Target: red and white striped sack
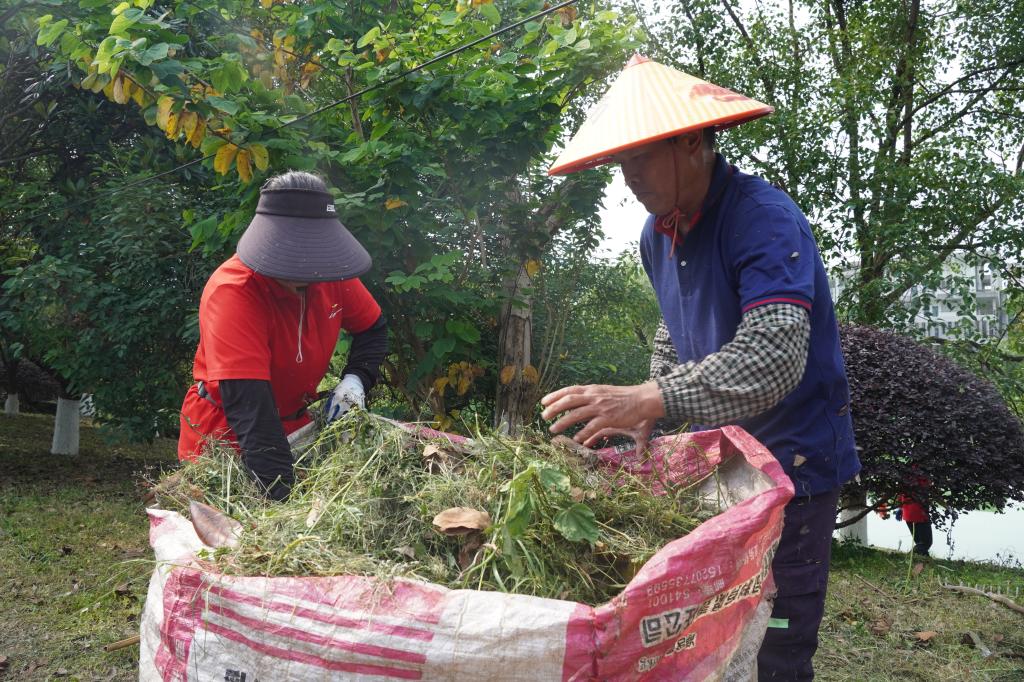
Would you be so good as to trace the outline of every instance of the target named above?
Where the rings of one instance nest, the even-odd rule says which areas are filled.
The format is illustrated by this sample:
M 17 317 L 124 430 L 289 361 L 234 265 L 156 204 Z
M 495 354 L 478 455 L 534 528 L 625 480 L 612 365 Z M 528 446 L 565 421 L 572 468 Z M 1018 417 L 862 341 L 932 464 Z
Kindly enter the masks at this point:
M 666 545 L 642 567 L 623 592 L 606 604 L 591 606 L 574 602 L 474 590 L 453 590 L 434 584 L 400 579 L 383 586 L 373 578 L 357 576 L 268 578 L 223 576 L 195 557 L 203 547 L 189 520 L 173 512 L 149 509 L 151 543 L 157 560 L 141 621 L 140 681 L 267 682 L 328 680 L 565 681 L 600 680 L 754 680 L 756 657 L 770 615 L 773 586 L 768 569 L 782 528 L 783 508 L 793 494 L 793 486 L 769 452 L 741 428 L 728 428 L 656 440 L 653 451 L 663 458 L 673 483 L 703 478 L 702 491 L 722 511 L 689 534 Z M 601 456 L 612 462 L 629 455 L 606 449 Z

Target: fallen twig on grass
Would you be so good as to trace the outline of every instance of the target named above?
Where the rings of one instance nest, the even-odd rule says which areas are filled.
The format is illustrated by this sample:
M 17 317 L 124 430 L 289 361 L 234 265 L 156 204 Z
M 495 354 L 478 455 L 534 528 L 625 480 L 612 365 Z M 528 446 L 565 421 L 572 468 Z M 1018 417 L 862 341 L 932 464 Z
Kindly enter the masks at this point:
M 944 584 L 943 587 L 950 590 L 986 597 L 1020 614 L 1024 614 L 1024 607 L 1005 596 L 998 594 L 964 586 Z
M 897 599 L 893 594 L 882 589 L 858 574 L 854 574 L 857 578 L 883 596 L 891 600 L 895 601 Z
M 968 631 L 964 633 L 961 642 L 967 645 L 972 645 L 980 651 L 982 658 L 987 658 L 992 655 L 992 651 L 986 647 L 976 632 L 972 631 Z
M 140 635 L 136 635 L 131 637 L 108 644 L 103 647 L 104 651 L 111 652 L 132 646 L 140 643 Z

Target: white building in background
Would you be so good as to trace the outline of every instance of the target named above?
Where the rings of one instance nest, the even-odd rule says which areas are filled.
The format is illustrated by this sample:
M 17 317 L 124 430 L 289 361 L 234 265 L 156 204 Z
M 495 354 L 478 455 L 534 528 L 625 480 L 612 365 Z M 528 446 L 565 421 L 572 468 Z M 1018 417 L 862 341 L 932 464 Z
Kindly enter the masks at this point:
M 923 334 L 933 337 L 946 338 L 953 335 L 955 329 L 969 324 L 979 336 L 997 338 L 1002 335 L 1008 323 L 1005 288 L 1003 280 L 997 271 L 988 263 L 968 264 L 961 258 L 953 257 L 943 266 L 942 283 L 938 288 L 927 288 L 921 285 L 915 285 L 902 295 L 901 300 L 908 308 L 917 303 L 922 304 L 913 322 Z M 831 274 L 829 280 L 833 300 L 837 300 L 847 284 L 857 277 L 857 263 L 844 270 L 842 278 Z M 964 305 L 963 281 L 965 277 L 976 306 L 972 315 L 970 304 Z

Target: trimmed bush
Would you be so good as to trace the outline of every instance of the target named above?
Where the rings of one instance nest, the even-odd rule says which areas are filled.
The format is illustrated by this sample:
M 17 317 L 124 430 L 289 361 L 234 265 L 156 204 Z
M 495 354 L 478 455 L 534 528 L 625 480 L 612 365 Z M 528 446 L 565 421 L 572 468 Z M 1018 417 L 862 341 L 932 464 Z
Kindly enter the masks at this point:
M 939 353 L 907 337 L 862 326 L 844 326 L 841 333 L 851 390 L 851 407 L 856 440 L 863 466 L 860 485 L 877 502 L 893 504 L 900 492 L 929 505 L 933 520 L 941 524 L 954 520 L 959 512 L 991 507 L 1002 510 L 1009 501 L 1024 499 L 1024 430 L 1018 418 L 1008 409 L 994 386 Z

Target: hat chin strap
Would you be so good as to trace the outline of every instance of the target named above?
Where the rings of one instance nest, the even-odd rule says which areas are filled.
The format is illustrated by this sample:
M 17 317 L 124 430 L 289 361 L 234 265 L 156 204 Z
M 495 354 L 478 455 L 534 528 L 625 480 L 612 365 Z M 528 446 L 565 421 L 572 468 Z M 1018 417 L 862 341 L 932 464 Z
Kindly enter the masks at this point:
M 672 151 L 675 193 L 673 210 L 664 216 L 662 221 L 665 228 L 670 229 L 673 235 L 672 243 L 669 251 L 667 255 L 668 260 L 674 257 L 677 240 L 679 236 L 679 225 L 683 218 L 683 212 L 679 206 L 680 198 L 678 163 L 678 159 L 674 140 L 669 143 L 672 144 Z M 699 209 L 690 220 L 687 226 L 683 236 L 693 228 L 700 217 Z M 683 246 L 680 242 L 680 248 Z

